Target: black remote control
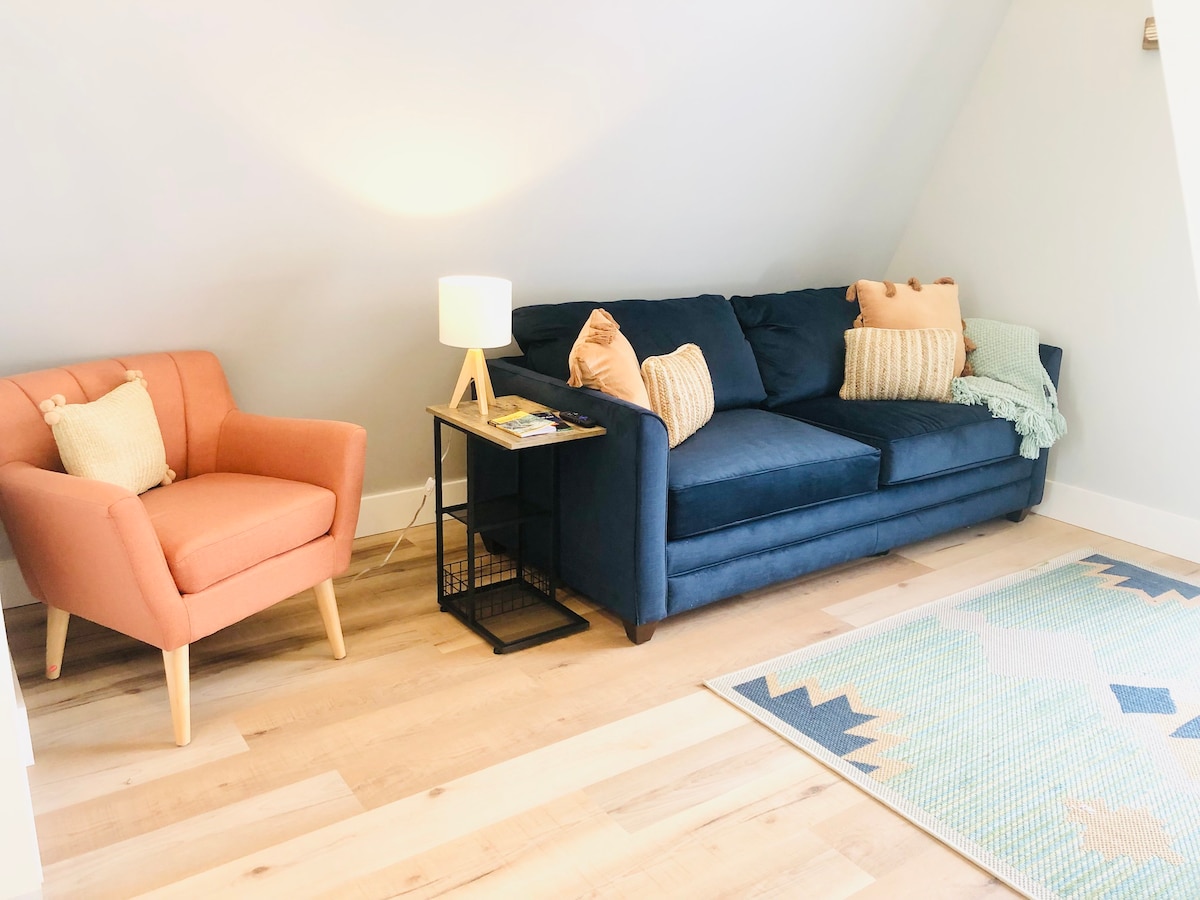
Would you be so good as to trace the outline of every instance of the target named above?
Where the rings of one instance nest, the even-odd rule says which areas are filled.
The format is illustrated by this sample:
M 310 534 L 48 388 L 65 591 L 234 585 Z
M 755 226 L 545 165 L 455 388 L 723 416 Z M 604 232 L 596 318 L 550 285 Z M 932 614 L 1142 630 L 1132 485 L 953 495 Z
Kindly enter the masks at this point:
M 598 422 L 588 415 L 571 411 L 559 411 L 558 416 L 563 420 L 571 423 L 579 427 L 586 428 L 598 427 Z

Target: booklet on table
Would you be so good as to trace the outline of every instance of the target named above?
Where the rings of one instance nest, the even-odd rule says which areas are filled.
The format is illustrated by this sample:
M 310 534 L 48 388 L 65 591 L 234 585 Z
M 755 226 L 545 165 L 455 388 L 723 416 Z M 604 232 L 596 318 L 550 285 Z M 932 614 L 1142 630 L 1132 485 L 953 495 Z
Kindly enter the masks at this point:
M 520 437 L 530 437 L 565 430 L 569 430 L 571 426 L 557 417 L 553 412 L 528 412 L 521 409 L 511 413 L 488 420 L 490 425 L 509 432 Z

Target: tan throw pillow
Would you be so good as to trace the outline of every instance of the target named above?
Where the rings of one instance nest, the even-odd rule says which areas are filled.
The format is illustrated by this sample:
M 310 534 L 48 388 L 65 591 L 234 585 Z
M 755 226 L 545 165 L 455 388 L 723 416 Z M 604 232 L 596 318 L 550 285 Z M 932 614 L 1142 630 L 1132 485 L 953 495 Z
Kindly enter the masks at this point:
M 636 355 L 628 340 L 620 332 L 620 327 L 607 311 L 598 308 L 593 310 L 571 349 L 569 360 L 569 385 L 575 387 L 589 387 L 649 409 L 650 404 L 640 372 Z
M 915 277 L 905 284 L 860 280 L 851 285 L 847 294 L 847 300 L 859 300 L 860 314 L 854 323 L 856 327 L 896 329 L 943 328 L 956 332 L 955 375 L 971 373 L 966 362 L 966 352 L 974 347 L 964 343 L 962 320 L 957 286 L 952 279 L 942 278 L 931 284 L 923 285 Z
M 667 427 L 669 448 L 674 448 L 696 432 L 711 419 L 714 411 L 714 396 L 711 376 L 702 352 L 696 344 L 684 344 L 670 354 L 644 359 L 641 370 L 651 409 L 662 418 Z
M 46 422 L 50 425 L 66 472 L 72 475 L 112 483 L 138 494 L 158 485 L 171 483 L 176 475 L 167 465 L 164 445 L 151 398 L 140 370 L 130 370 L 127 374 L 128 382 L 90 403 L 66 404 L 63 395 L 56 395 L 40 404 Z
M 891 400 L 902 399 L 950 402 L 951 383 L 955 375 L 957 339 L 954 331 L 947 329 L 884 329 L 865 327 L 847 330 L 845 334 L 846 346 L 845 382 L 839 393 L 840 398 L 848 400 Z

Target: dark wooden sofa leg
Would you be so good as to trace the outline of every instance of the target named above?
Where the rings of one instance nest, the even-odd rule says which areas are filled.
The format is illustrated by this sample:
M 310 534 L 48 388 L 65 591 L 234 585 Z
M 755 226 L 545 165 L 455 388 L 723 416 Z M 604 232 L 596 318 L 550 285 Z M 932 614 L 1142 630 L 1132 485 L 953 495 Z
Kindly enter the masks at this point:
M 1027 507 L 1020 510 L 1008 513 L 1006 517 L 1009 521 L 1020 523 L 1030 514 L 1031 507 Z
M 648 642 L 652 638 L 658 623 L 654 622 L 638 625 L 628 622 L 624 622 L 625 631 L 628 638 L 633 644 L 638 645 Z

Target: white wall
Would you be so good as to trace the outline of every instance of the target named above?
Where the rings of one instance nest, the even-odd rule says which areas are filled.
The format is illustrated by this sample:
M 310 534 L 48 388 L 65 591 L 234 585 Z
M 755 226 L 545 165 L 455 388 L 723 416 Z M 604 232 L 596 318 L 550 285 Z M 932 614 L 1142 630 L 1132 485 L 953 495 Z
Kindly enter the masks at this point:
M 1071 431 L 1052 454 L 1045 512 L 1192 558 L 1200 557 L 1200 484 L 1194 460 L 1200 437 L 1200 383 L 1195 369 L 1200 312 L 1159 53 L 1141 50 L 1142 23 L 1152 11 L 1148 0 L 1014 0 L 971 95 L 947 141 L 888 271 L 895 278 L 952 274 L 960 281 L 966 314 L 1028 324 L 1065 351 L 1061 401 Z
M 775 0 L 616 0 L 564 3 L 551 0 L 404 2 L 91 3 L 8 0 L 0 9 L 0 118 L 11 130 L 0 146 L 6 193 L 0 207 L 0 255 L 5 311 L 0 360 L 5 373 L 98 356 L 186 346 L 210 347 L 222 357 L 240 405 L 257 412 L 347 418 L 369 428 L 368 493 L 420 486 L 431 469 L 428 404 L 448 400 L 462 353 L 436 344 L 436 278 L 451 273 L 495 274 L 514 279 L 516 303 L 767 290 L 841 283 L 886 267 L 930 166 L 989 46 L 1009 0 L 859 0 L 834 5 Z
M 1178 162 L 1190 229 L 1194 266 L 1200 273 L 1200 6 L 1193 0 L 1154 0 L 1154 6 Z

